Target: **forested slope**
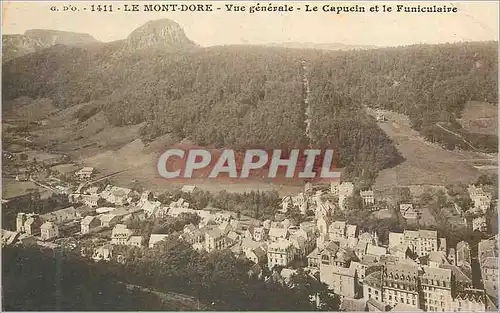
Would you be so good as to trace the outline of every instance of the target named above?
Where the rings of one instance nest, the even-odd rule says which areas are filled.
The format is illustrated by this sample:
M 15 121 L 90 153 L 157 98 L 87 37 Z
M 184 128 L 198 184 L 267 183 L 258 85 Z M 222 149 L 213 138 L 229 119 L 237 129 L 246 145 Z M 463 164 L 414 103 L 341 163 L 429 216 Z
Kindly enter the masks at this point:
M 466 150 L 470 149 L 466 143 L 436 126 L 438 122 L 444 122 L 449 129 L 459 133 L 483 151 L 497 151 L 497 136 L 491 136 L 466 133 L 455 120 L 460 117 L 466 102 L 471 100 L 487 102 L 495 104 L 498 102 L 498 77 L 497 42 L 472 42 L 440 45 L 417 45 L 405 47 L 379 49 L 366 51 L 356 51 L 344 52 L 333 55 L 324 55 L 317 61 L 319 81 L 328 81 L 332 89 L 350 98 L 353 102 L 371 107 L 386 109 L 406 114 L 410 117 L 414 128 L 418 130 L 430 140 L 442 143 L 448 148 L 452 149 L 456 146 Z
M 293 148 L 303 146 L 307 141 L 304 135 L 303 84 L 302 60 L 306 61 L 311 92 L 312 128 L 316 145 L 334 147 L 338 155 L 337 166 L 348 166 L 349 172 L 358 173 L 364 167 L 371 177 L 379 170 L 396 164 L 402 160 L 390 141 L 363 109 L 363 105 L 388 109 L 408 114 L 416 128 L 431 140 L 446 143 L 449 148 L 459 147 L 467 149 L 459 140 L 435 125 L 439 122 L 465 136 L 469 141 L 483 145 L 486 150 L 494 150 L 497 137 L 465 133 L 455 121 L 467 100 L 497 102 L 497 48 L 495 43 L 467 43 L 444 45 L 425 45 L 364 51 L 325 51 L 243 46 L 179 49 L 166 49 L 164 44 L 134 51 L 126 40 L 111 43 L 77 47 L 56 46 L 12 60 L 3 65 L 3 99 L 8 100 L 23 96 L 51 98 L 61 108 L 81 103 L 88 103 L 74 115 L 82 122 L 102 110 L 111 125 L 116 126 L 144 123 L 140 133 L 143 140 L 149 141 L 168 132 L 180 141 L 188 136 L 197 145 L 223 147 Z

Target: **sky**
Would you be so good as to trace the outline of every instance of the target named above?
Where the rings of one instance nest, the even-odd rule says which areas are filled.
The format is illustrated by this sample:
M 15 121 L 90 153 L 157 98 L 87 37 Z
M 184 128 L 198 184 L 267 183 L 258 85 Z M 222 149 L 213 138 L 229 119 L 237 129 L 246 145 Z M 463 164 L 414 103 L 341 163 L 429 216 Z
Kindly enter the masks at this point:
M 74 2 L 43 2 L 2 1 L 2 34 L 18 34 L 30 29 L 55 29 L 89 34 L 101 41 L 107 42 L 126 38 L 132 31 L 150 20 L 168 18 L 177 22 L 184 30 L 189 38 L 202 46 L 234 44 L 255 44 L 289 42 L 340 43 L 351 45 L 395 46 L 423 43 L 431 44 L 464 41 L 498 40 L 499 5 L 497 1 L 439 2 L 332 2 L 286 2 L 272 1 L 273 5 L 300 5 L 303 10 L 283 13 L 273 12 L 225 12 L 224 4 L 254 5 L 258 2 L 222 1 L 199 1 L 191 3 L 212 3 L 222 9 L 214 12 L 129 12 L 117 11 L 116 7 L 126 4 L 163 3 L 168 2 L 142 1 Z M 421 5 L 456 6 L 459 13 L 349 13 L 339 14 L 321 11 L 321 7 L 326 4 L 334 5 L 357 5 L 368 7 L 385 4 L 395 7 L 398 3 L 414 6 Z M 111 4 L 115 7 L 114 12 L 90 12 L 90 4 Z M 54 5 L 59 8 L 69 3 L 81 9 L 77 12 L 53 12 L 49 9 Z M 304 4 L 319 5 L 319 12 L 305 12 Z M 179 1 L 179 5 L 189 1 Z M 261 4 L 269 4 L 262 0 Z

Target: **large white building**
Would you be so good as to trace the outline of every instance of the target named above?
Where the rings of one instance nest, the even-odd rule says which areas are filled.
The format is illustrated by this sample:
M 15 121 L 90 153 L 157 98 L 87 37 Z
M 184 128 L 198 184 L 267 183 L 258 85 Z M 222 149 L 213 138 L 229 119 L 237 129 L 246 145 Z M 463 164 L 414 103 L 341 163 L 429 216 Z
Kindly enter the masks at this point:
M 353 194 L 354 190 L 354 184 L 351 182 L 344 182 L 338 186 L 338 195 L 339 199 L 338 202 L 339 206 L 343 211 L 345 208 L 344 203 L 345 199 Z
M 280 241 L 273 242 L 269 244 L 267 254 L 268 262 L 268 266 L 271 270 L 275 266 L 281 266 L 285 267 L 292 262 L 295 256 L 294 253 L 294 248 L 292 243 L 288 240 L 278 240 Z
M 390 232 L 389 235 L 389 249 L 393 248 L 399 245 L 403 244 L 407 245 L 410 249 L 420 257 L 428 255 L 430 252 L 439 250 L 437 231 L 427 230 L 418 230 L 416 231 L 406 230 L 402 233 Z

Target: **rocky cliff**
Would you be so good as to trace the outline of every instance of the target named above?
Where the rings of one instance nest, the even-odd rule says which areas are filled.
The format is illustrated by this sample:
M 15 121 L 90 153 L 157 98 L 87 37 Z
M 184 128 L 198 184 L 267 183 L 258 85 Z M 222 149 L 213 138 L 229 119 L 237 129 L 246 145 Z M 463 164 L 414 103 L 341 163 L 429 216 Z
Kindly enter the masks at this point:
M 8 61 L 15 58 L 47 48 L 54 45 L 61 44 L 69 46 L 77 46 L 100 42 L 88 34 L 54 30 L 36 29 L 28 30 L 23 34 L 2 35 L 2 47 L 3 61 Z
M 155 20 L 148 22 L 135 30 L 128 36 L 124 43 L 123 49 L 130 52 L 131 51 L 149 48 L 181 49 L 182 50 L 197 47 L 197 45 L 187 37 L 184 31 L 180 26 L 180 25 L 173 21 L 168 19 L 162 19 L 158 20 Z

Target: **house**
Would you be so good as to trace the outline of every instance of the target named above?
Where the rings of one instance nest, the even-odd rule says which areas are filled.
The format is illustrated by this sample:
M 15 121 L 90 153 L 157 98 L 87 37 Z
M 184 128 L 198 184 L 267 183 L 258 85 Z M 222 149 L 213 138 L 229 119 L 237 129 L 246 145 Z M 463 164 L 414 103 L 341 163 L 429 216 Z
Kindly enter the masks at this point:
M 181 190 L 183 192 L 187 193 L 191 193 L 195 191 L 196 187 L 193 185 L 184 185 Z
M 293 235 L 289 237 L 289 239 L 293 246 L 295 250 L 296 256 L 301 258 L 307 256 L 307 255 L 310 251 L 309 247 L 307 246 L 306 245 L 306 240 L 303 236 L 297 235 Z
M 321 264 L 320 269 L 320 278 L 321 282 L 326 283 L 331 290 L 342 297 L 351 298 L 355 298 L 357 295 L 356 289 L 357 285 L 357 280 L 356 269 L 349 267 L 350 268 L 341 267 L 333 265 Z
M 113 246 L 109 244 L 107 244 L 95 250 L 95 251 L 92 257 L 96 262 L 101 261 L 110 261 L 112 257 L 113 250 Z
M 76 213 L 77 219 L 81 219 L 87 216 L 92 215 L 96 213 L 96 209 L 87 205 L 83 205 L 76 208 Z
M 344 210 L 345 208 L 344 203 L 345 199 L 353 194 L 354 190 L 354 184 L 351 182 L 344 182 L 339 185 L 339 190 L 338 195 L 339 197 L 338 204 L 341 210 Z
M 268 265 L 269 269 L 273 269 L 276 266 L 281 266 L 286 267 L 294 258 L 294 249 L 292 243 L 288 240 L 283 239 L 276 241 L 269 244 L 267 253 Z
M 364 190 L 360 191 L 360 195 L 363 200 L 363 203 L 366 205 L 374 204 L 375 202 L 374 198 L 374 194 L 373 190 Z
M 483 283 L 487 294 L 493 297 L 498 297 L 498 278 L 499 272 L 498 267 L 498 234 L 495 239 L 487 240 L 480 240 L 478 247 L 478 259 L 481 270 Z
M 288 235 L 288 230 L 284 228 L 282 228 L 274 227 L 270 229 L 268 235 L 270 241 L 276 241 L 280 240 L 287 239 Z
M 43 223 L 43 221 L 40 217 L 39 215 L 33 214 L 26 219 L 26 220 L 24 224 L 24 232 L 29 235 L 38 236 L 41 232 L 41 228 L 40 228 Z
M 226 249 L 229 245 L 229 243 L 227 239 L 226 234 L 218 228 L 215 228 L 205 233 L 205 249 L 208 253 L 214 250 L 221 250 Z
M 254 263 L 259 264 L 264 264 L 266 260 L 266 252 L 260 247 L 258 247 L 258 248 L 250 250 L 249 252 L 245 254 L 245 257 Z
M 452 304 L 453 300 L 452 295 L 452 274 L 451 269 L 423 266 L 423 273 L 420 280 L 423 291 L 423 308 L 427 311 L 452 311 Z
M 107 201 L 113 204 L 118 205 L 123 205 L 128 204 L 132 201 L 132 197 L 133 193 L 131 189 L 109 185 L 107 185 L 105 189 L 101 192 L 101 197 L 105 199 Z
M 368 244 L 367 247 L 366 251 L 366 255 L 372 255 L 378 258 L 387 254 L 387 250 L 385 247 L 377 246 L 370 244 Z
M 439 250 L 438 243 L 437 231 L 425 230 L 420 230 L 416 231 L 406 230 L 403 233 L 389 232 L 389 249 L 401 244 L 406 244 L 412 252 L 416 253 L 420 257 L 428 255 L 430 252 Z
M 16 219 L 16 231 L 19 232 L 26 232 L 25 225 L 27 220 L 32 217 L 36 218 L 40 218 L 39 217 L 37 214 L 33 213 L 23 213 L 21 212 L 17 214 Z
M 263 227 L 258 227 L 250 226 L 245 232 L 244 237 L 252 239 L 256 241 L 264 241 L 268 238 L 268 234 L 269 230 Z
M 224 235 L 227 235 L 230 231 L 234 230 L 233 229 L 230 223 L 228 222 L 224 222 L 222 223 L 218 226 L 220 230 L 221 230 Z
M 113 229 L 112 231 L 111 238 L 111 243 L 117 245 L 119 245 L 126 244 L 132 235 L 133 231 L 127 228 L 127 226 L 123 224 L 116 224 Z
M 345 312 L 345 311 L 354 312 L 361 312 L 366 311 L 367 305 L 366 301 L 363 299 L 353 299 L 345 297 L 346 298 L 343 298 L 341 303 L 340 306 L 340 311 Z
M 456 250 L 456 265 L 461 267 L 465 267 L 466 268 L 471 269 L 471 251 L 470 247 L 468 243 L 464 241 L 461 241 L 457 243 Z
M 232 219 L 232 215 L 229 213 L 216 213 L 214 219 L 217 223 L 221 224 L 225 222 L 230 222 Z
M 450 248 L 448 253 L 447 258 L 450 264 L 453 265 L 457 265 L 456 258 L 456 252 L 454 248 Z
M 418 285 L 419 285 L 419 269 L 414 262 L 411 263 L 404 261 L 393 262 L 389 263 L 384 267 L 382 275 L 383 284 L 382 297 L 380 300 L 393 307 L 400 303 L 410 305 L 415 308 L 420 308 L 420 297 Z M 367 276 L 364 281 L 367 282 Z
M 19 232 L 15 232 L 2 229 L 1 231 L 1 235 L 2 247 L 13 245 L 16 243 L 20 235 L 20 233 Z
M 486 231 L 487 227 L 486 219 L 484 216 L 480 216 L 472 219 L 472 227 L 473 231 L 477 231 L 475 230 L 482 231 L 480 232 Z
M 144 217 L 144 211 L 139 207 L 131 206 L 127 206 L 129 207 L 121 207 L 114 209 L 111 212 L 107 213 L 115 216 L 123 220 L 127 220 L 133 217 L 135 217 L 139 219 L 143 219 Z
M 147 202 L 152 202 L 154 198 L 153 193 L 151 191 L 147 190 L 145 191 L 143 191 L 139 200 L 138 205 L 142 205 Z
M 79 218 L 76 209 L 72 206 L 66 208 L 41 215 L 40 218 L 44 221 L 48 221 L 53 222 L 57 224 L 62 224 L 73 221 Z
M 86 205 L 90 207 L 96 208 L 104 203 L 104 199 L 103 199 L 97 194 L 92 194 L 86 195 L 88 194 L 84 194 L 80 196 L 81 201 Z
M 427 257 L 427 262 L 429 267 L 434 268 L 438 268 L 442 266 L 443 265 L 450 265 L 445 253 L 442 251 L 432 251 Z
M 143 201 L 141 206 L 140 207 L 141 210 L 143 210 L 146 218 L 155 217 L 157 216 L 160 209 L 162 205 L 162 203 L 158 201 L 153 202 L 149 201 Z
M 352 225 L 348 224 L 346 228 L 346 234 L 347 238 L 357 238 L 357 225 Z
M 331 222 L 329 217 L 327 216 L 321 216 L 317 218 L 316 223 L 319 234 L 324 235 L 325 235 L 328 233 L 329 227 Z
M 318 248 L 315 248 L 308 256 L 307 254 L 308 266 L 308 267 L 312 268 L 316 268 L 319 269 L 319 267 L 321 255 Z
M 366 275 L 363 281 L 363 298 L 369 302 L 373 300 L 382 302 L 383 284 L 383 280 L 382 271 L 378 270 Z M 370 305 L 368 302 L 368 306 L 370 310 Z M 375 306 L 378 306 L 377 303 L 374 303 Z
M 254 264 L 250 269 L 248 272 L 248 274 L 250 277 L 254 276 L 260 279 L 262 278 L 262 274 L 263 272 L 262 267 L 258 264 Z
M 320 266 L 323 265 L 334 265 L 338 267 L 344 267 L 346 268 L 350 266 L 350 262 L 357 260 L 355 253 L 351 249 L 347 248 L 342 248 L 335 242 L 332 241 L 327 244 L 325 248 L 320 252 L 321 258 Z
M 112 227 L 117 224 L 120 220 L 120 217 L 110 213 L 106 214 L 104 214 L 99 216 L 99 218 L 101 222 L 101 226 L 104 227 L 108 227 L 106 228 Z
M 95 216 L 86 216 L 81 222 L 81 233 L 83 234 L 87 234 L 91 232 L 97 228 L 101 226 L 101 221 Z
M 390 312 L 424 312 L 424 311 L 420 309 L 413 306 L 408 305 L 408 304 L 399 303 L 390 310 Z
M 393 246 L 390 250 L 391 254 L 395 256 L 399 259 L 405 259 L 409 256 L 411 252 L 407 244 L 403 243 L 400 244 L 395 246 Z
M 484 213 L 485 213 L 488 208 L 490 207 L 491 201 L 492 199 L 491 194 L 485 193 L 481 187 L 477 187 L 473 185 L 469 185 L 468 190 L 469 195 L 474 204 L 474 208 Z
M 183 231 L 185 233 L 192 234 L 199 228 L 197 227 L 191 223 L 189 224 L 184 226 Z
M 142 247 L 142 236 L 131 236 L 127 242 L 126 241 L 126 245 L 130 246 L 141 247 Z
M 340 184 L 338 180 L 336 181 L 332 181 L 330 184 L 330 194 L 331 192 L 334 196 L 338 196 L 339 192 L 339 186 Z
M 151 234 L 149 240 L 149 248 L 154 248 L 155 245 L 164 240 L 168 237 L 168 234 Z
M 413 204 L 406 203 L 404 204 L 400 204 L 400 212 L 404 219 L 405 218 L 407 220 L 416 221 L 417 220 L 419 215 L 417 210 L 414 208 Z
M 41 232 L 41 239 L 44 240 L 48 240 L 56 238 L 59 236 L 59 230 L 58 226 L 54 223 L 49 221 L 44 223 L 43 223 L 40 228 Z
M 113 207 L 100 207 L 96 209 L 96 213 L 99 214 L 104 214 L 112 212 L 112 211 L 116 209 Z
M 367 248 L 369 244 L 365 241 L 358 241 L 358 242 L 354 248 L 354 251 L 356 255 L 359 259 L 363 259 L 366 254 Z
M 440 238 L 439 239 L 439 251 L 442 251 L 446 253 L 448 251 L 447 248 L 447 242 L 446 238 L 442 237 Z
M 84 167 L 75 173 L 76 177 L 77 176 L 81 179 L 87 179 L 91 178 L 91 177 L 94 173 L 94 168 L 90 167 Z
M 336 221 L 330 225 L 329 230 L 328 232 L 331 239 L 331 240 L 338 241 L 346 238 L 346 222 L 344 221 Z

